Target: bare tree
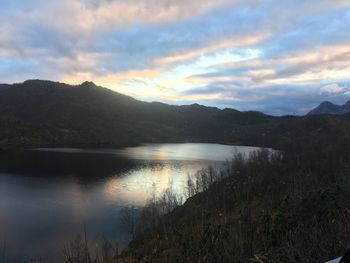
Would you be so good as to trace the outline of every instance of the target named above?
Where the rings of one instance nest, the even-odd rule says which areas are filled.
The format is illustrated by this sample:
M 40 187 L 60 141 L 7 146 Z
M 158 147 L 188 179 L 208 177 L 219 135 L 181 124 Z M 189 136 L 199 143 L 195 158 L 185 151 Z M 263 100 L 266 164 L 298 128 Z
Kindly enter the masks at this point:
M 125 207 L 121 209 L 121 221 L 123 224 L 127 229 L 128 233 L 131 237 L 133 239 L 135 238 L 136 230 L 136 207 L 132 205 L 132 206 Z

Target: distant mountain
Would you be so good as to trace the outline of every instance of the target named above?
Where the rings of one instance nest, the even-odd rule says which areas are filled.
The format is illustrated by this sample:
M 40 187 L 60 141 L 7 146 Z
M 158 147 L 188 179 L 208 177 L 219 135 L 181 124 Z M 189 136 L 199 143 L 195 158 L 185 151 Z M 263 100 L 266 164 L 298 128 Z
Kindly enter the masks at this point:
M 350 113 L 350 99 L 348 102 L 343 105 L 337 105 L 332 103 L 328 101 L 323 102 L 317 107 L 309 112 L 308 115 L 318 115 L 327 114 L 340 115 L 348 113 Z
M 258 112 L 242 112 L 232 109 L 220 109 L 213 107 L 207 107 L 196 104 L 184 106 L 176 106 L 155 102 L 151 103 L 143 102 L 105 88 L 97 86 L 92 82 L 87 82 L 74 86 L 56 82 L 37 80 L 29 80 L 21 83 L 11 85 L 5 84 L 0 84 L 0 147 L 17 145 L 30 147 L 43 146 L 94 146 L 127 146 L 141 143 L 156 142 L 212 142 L 235 143 L 241 138 L 240 134 L 249 137 L 249 132 L 243 131 L 242 127 L 267 123 L 274 118 Z

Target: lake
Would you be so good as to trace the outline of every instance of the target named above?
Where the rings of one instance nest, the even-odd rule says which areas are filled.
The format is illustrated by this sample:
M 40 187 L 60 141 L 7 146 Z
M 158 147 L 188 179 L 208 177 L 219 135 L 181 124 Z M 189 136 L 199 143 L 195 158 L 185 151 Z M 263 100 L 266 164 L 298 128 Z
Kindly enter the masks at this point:
M 15 154 L 0 154 L 0 262 L 5 254 L 6 262 L 28 262 L 32 258 L 42 258 L 44 262 L 62 262 L 62 253 L 64 244 L 75 238 L 77 234 L 82 233 L 84 224 L 86 225 L 88 239 L 93 240 L 107 238 L 113 241 L 126 244 L 129 237 L 120 221 L 120 209 L 128 205 L 143 206 L 154 193 L 160 194 L 170 186 L 178 194 L 184 193 L 188 174 L 193 174 L 197 171 L 211 165 L 220 167 L 236 153 L 248 153 L 257 149 L 253 147 L 232 146 L 213 144 L 187 144 L 151 144 L 121 149 L 74 149 L 62 148 L 30 150 Z

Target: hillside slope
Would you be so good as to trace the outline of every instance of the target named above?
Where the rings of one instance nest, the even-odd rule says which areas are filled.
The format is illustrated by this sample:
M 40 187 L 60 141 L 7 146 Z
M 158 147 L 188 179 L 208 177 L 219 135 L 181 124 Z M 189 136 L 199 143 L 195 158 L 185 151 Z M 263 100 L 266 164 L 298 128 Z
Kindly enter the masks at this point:
M 316 115 L 301 117 L 292 116 L 276 117 L 265 115 L 259 112 L 242 112 L 232 109 L 220 109 L 213 107 L 207 107 L 196 104 L 184 106 L 176 106 L 155 102 L 149 103 L 138 100 L 96 85 L 91 82 L 85 82 L 80 85 L 74 86 L 56 82 L 36 80 L 30 80 L 22 83 L 10 85 L 4 84 L 0 85 L 0 149 L 49 146 L 56 147 L 118 147 L 135 145 L 143 143 L 180 142 L 197 142 L 220 143 L 242 145 L 265 146 L 277 148 L 282 148 L 300 134 L 312 132 L 316 134 L 323 129 L 328 121 L 336 122 L 349 120 L 349 115 L 333 116 Z
M 187 185 L 189 199 L 182 205 L 171 192 L 167 192 L 158 200 L 151 199 L 149 204 L 142 209 L 141 217 L 135 230 L 137 234 L 118 262 L 269 262 L 273 263 L 288 262 L 308 262 L 313 263 L 324 262 L 344 254 L 349 241 L 350 229 L 349 190 L 350 183 L 349 172 L 350 148 L 349 121 L 335 116 L 325 118 L 299 118 L 305 126 L 298 127 L 299 131 L 291 130 L 289 143 L 284 144 L 283 154 L 276 152 L 272 153 L 265 149 L 258 152 L 245 159 L 238 155 L 221 171 L 212 167 L 198 173 Z
M 77 86 L 73 86 L 56 82 L 36 80 L 30 80 L 22 83 L 10 85 L 0 85 L 0 123 L 1 127 L 0 138 L 0 145 L 22 145 L 35 146 L 39 145 L 70 146 L 99 146 L 103 145 L 112 146 L 118 146 L 131 145 L 143 142 L 181 142 L 188 141 L 223 142 L 235 142 L 232 138 L 232 132 L 238 127 L 262 124 L 270 121 L 273 118 L 257 112 L 241 112 L 231 109 L 221 110 L 217 108 L 201 106 L 197 104 L 186 106 L 174 106 L 161 103 L 151 103 L 143 102 L 98 86 L 91 82 L 86 82 Z

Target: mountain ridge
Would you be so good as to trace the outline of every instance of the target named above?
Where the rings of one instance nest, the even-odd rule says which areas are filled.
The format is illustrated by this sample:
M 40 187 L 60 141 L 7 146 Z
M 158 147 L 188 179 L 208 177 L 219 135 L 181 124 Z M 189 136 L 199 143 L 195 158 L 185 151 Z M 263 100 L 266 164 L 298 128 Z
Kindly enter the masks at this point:
M 259 112 L 242 112 L 232 109 L 223 109 L 203 106 L 198 104 L 178 106 L 155 102 L 144 102 L 111 90 L 96 85 L 92 82 L 84 82 L 79 85 L 71 85 L 58 82 L 43 80 L 28 80 L 22 83 L 8 84 L 0 84 L 0 124 L 2 128 L 0 135 L 0 145 L 61 146 L 75 146 L 90 145 L 98 148 L 103 145 L 112 146 L 127 146 L 149 142 L 217 142 L 234 143 L 232 132 L 243 126 L 260 124 L 269 121 L 272 117 Z
M 350 113 L 350 100 L 345 103 L 346 104 L 340 105 L 338 105 L 328 101 L 324 101 L 320 103 L 320 105 L 315 108 L 308 113 L 306 114 L 309 115 L 319 115 L 326 114 L 337 115 L 341 115 L 345 114 Z
M 317 134 L 328 126 L 338 123 L 340 130 L 349 125 L 350 119 L 350 114 L 338 116 L 319 115 L 313 116 L 270 116 L 260 112 L 251 111 L 243 112 L 228 108 L 222 109 L 195 104 L 189 105 L 170 105 L 158 102 L 144 102 L 123 94 L 96 85 L 92 82 L 85 82 L 79 85 L 71 85 L 59 82 L 36 80 L 29 80 L 22 83 L 10 84 L 0 84 L 0 149 L 4 150 L 11 149 L 47 147 L 110 148 L 133 146 L 145 143 L 182 143 L 186 142 L 199 143 L 216 143 L 266 147 L 281 148 L 302 134 Z

